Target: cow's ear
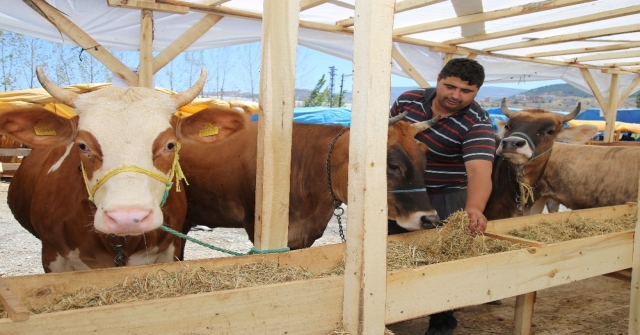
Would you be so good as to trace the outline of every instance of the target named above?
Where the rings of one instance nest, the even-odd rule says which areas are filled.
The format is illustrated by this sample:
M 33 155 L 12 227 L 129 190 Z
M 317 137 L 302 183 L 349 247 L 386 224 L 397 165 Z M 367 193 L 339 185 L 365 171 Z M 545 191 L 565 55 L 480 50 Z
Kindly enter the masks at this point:
M 598 127 L 594 125 L 580 125 L 580 126 L 563 129 L 555 140 L 560 141 L 565 141 L 569 143 L 583 144 L 592 139 L 598 132 Z
M 248 121 L 247 115 L 237 110 L 223 107 L 211 107 L 211 108 L 201 111 L 182 119 L 178 120 L 176 128 L 179 139 L 189 139 L 205 143 L 210 143 L 218 141 L 230 136 L 235 133 L 245 128 Z
M 43 108 L 38 107 L 22 110 L 16 110 L 4 112 L 0 112 L 0 133 L 8 135 L 25 144 L 31 147 L 42 147 L 70 143 L 74 138 L 77 126 L 77 116 L 71 119 L 67 119 L 57 115 Z
M 499 139 L 503 139 L 505 134 L 505 126 L 506 126 L 508 122 L 502 120 L 496 119 L 497 130 L 497 134 Z

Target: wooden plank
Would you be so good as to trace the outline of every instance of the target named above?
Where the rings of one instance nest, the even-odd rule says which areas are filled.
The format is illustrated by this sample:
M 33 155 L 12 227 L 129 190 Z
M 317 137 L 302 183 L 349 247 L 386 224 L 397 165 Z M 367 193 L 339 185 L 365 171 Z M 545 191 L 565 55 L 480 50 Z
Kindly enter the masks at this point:
M 600 90 L 588 69 L 584 68 L 580 68 L 580 70 L 586 82 L 589 86 L 590 87 L 592 92 L 596 98 L 603 111 L 606 111 L 607 107 L 607 101 L 602 94 Z
M 483 49 L 483 51 L 492 52 L 496 51 L 509 50 L 544 45 L 581 40 L 598 37 L 636 32 L 640 31 L 640 25 L 626 25 L 628 26 L 623 26 L 587 31 L 578 32 L 578 33 L 565 34 L 549 37 L 536 39 L 524 42 L 511 43 Z
M 12 321 L 23 321 L 29 319 L 30 313 L 28 309 L 24 305 L 21 300 L 17 297 L 5 283 L 1 277 L 0 280 L 0 302 L 4 307 Z
M 255 248 L 261 250 L 287 247 L 290 178 L 292 127 L 294 100 L 296 53 L 298 38 L 298 19 L 300 7 L 300 0 L 292 1 L 264 1 L 264 18 L 262 22 L 262 57 L 260 83 L 260 105 L 262 110 L 258 128 L 259 135 L 257 157 L 255 241 Z
M 504 234 L 499 234 L 486 231 L 483 235 L 492 238 L 499 239 L 515 243 L 517 243 L 534 247 L 542 247 L 546 245 L 546 243 L 543 243 L 536 241 L 526 239 L 517 237 L 512 235 Z
M 608 104 L 607 109 L 605 115 L 605 122 L 606 122 L 604 135 L 603 140 L 605 142 L 613 142 L 614 140 L 618 140 L 618 137 L 614 138 L 615 126 L 618 106 L 619 76 L 618 74 L 611 74 L 611 80 L 610 84 Z
M 212 27 L 220 21 L 224 17 L 216 14 L 208 14 L 195 24 L 163 50 L 153 59 L 153 73 L 155 74 L 186 49 L 199 38 L 203 35 Z
M 469 15 L 429 22 L 406 27 L 399 28 L 394 30 L 393 34 L 401 36 L 442 29 L 459 26 L 472 23 L 489 21 L 494 20 L 511 17 L 564 7 L 594 1 L 592 0 L 549 0 L 509 8 Z
M 514 335 L 531 335 L 531 328 L 533 313 L 534 304 L 535 300 L 536 292 L 530 292 L 516 297 L 515 313 L 514 324 Z
M 529 25 L 525 27 L 494 32 L 486 34 L 465 37 L 444 41 L 444 43 L 456 45 L 475 42 L 507 37 L 549 30 L 575 25 L 589 23 L 596 21 L 610 19 L 640 13 L 640 5 L 636 5 L 603 12 L 566 19 L 534 25 Z
M 108 5 L 112 7 L 117 7 L 135 9 L 146 9 L 155 11 L 162 12 L 177 14 L 185 14 L 189 12 L 189 7 L 185 6 L 179 6 L 168 4 L 161 4 L 150 1 L 140 0 L 107 0 Z
M 316 7 L 325 3 L 329 2 L 331 0 L 301 0 L 300 3 L 300 12 Z
M 444 1 L 446 0 L 404 0 L 396 3 L 395 8 L 395 13 L 399 13 L 410 10 L 424 7 L 439 3 Z
M 619 106 L 623 104 L 626 99 L 634 92 L 635 92 L 640 84 L 640 73 L 638 76 L 637 74 L 635 78 L 632 82 L 625 90 L 622 94 L 621 92 L 618 102 Z
M 630 300 L 629 323 L 629 334 L 636 334 L 640 333 L 640 206 L 637 211 L 638 219 L 635 229 L 635 234 L 636 238 L 634 240 L 632 255 L 632 264 L 631 268 L 632 270 L 630 290 Z M 640 188 L 638 198 L 640 199 Z M 640 180 L 638 185 L 640 186 Z
M 629 51 L 611 52 L 585 56 L 574 58 L 572 58 L 573 61 L 582 62 L 601 60 L 630 58 L 640 57 L 640 50 L 631 50 Z M 640 31 L 640 27 L 636 30 Z
M 223 4 L 231 0 L 203 0 L 203 4 L 206 6 L 218 6 Z
M 387 301 L 386 324 L 393 323 L 452 309 L 481 304 L 495 300 L 507 298 L 621 270 L 631 267 L 634 231 L 627 231 L 552 244 L 539 248 L 531 248 L 430 265 L 414 269 L 391 272 L 388 276 L 387 287 Z M 446 289 L 426 289 L 424 288 L 448 288 Z
M 20 164 L 21 163 L 4 163 L 0 162 L 0 171 L 4 172 L 5 171 L 15 171 L 19 168 Z
M 43 0 L 24 0 L 27 4 L 48 20 L 58 29 L 65 34 L 75 42 L 83 49 L 94 57 L 117 76 L 118 76 L 131 86 L 138 86 L 138 77 L 135 73 L 92 38 L 71 21 L 60 11 Z
M 138 85 L 141 87 L 154 88 L 153 75 L 154 74 L 153 69 L 153 29 L 154 25 L 153 16 L 153 11 L 144 8 L 141 12 L 140 37 L 139 58 L 139 65 L 138 72 L 139 80 Z
M 0 156 L 26 156 L 30 154 L 31 150 L 30 148 L 0 148 Z
M 353 334 L 384 334 L 384 324 L 386 289 L 386 229 L 374 229 L 386 226 L 387 216 L 387 201 L 386 182 L 380 182 L 386 180 L 386 153 L 388 129 L 388 109 L 390 96 L 391 72 L 392 35 L 395 0 L 356 1 L 353 51 L 353 84 L 352 119 L 350 129 L 348 187 L 348 217 L 345 265 L 343 323 L 345 330 Z
M 427 81 L 413 66 L 399 51 L 394 45 L 392 51 L 392 57 L 405 72 L 421 87 L 426 88 L 431 87 Z
M 546 52 L 534 53 L 526 55 L 526 57 L 538 57 L 559 56 L 573 54 L 588 53 L 595 52 L 608 51 L 623 50 L 638 47 L 640 47 L 640 42 L 631 42 L 627 43 L 616 44 L 596 47 L 590 47 L 571 49 L 557 50 Z
M 516 229 L 520 230 L 529 225 L 536 225 L 546 221 L 561 221 L 577 216 L 587 218 L 591 218 L 595 220 L 604 220 L 619 217 L 628 214 L 635 214 L 637 207 L 635 203 L 628 203 L 623 205 L 577 210 L 545 214 L 538 214 L 527 216 L 514 218 L 489 221 L 486 230 L 493 233 L 502 233 L 506 234 L 512 230 Z

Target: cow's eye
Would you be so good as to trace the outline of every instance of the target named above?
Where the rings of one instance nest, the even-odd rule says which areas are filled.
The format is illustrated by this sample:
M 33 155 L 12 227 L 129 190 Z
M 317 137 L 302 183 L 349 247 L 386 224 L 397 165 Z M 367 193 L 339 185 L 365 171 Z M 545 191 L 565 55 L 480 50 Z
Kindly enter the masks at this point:
M 171 142 L 170 142 L 166 145 L 165 150 L 170 151 L 174 149 L 175 145 L 175 143 Z
M 400 171 L 400 166 L 392 164 L 391 164 L 387 166 L 389 167 L 388 168 L 394 171 Z
M 555 130 L 553 129 L 551 129 L 547 131 L 546 134 L 549 135 L 553 135 L 555 134 Z
M 89 151 L 89 150 L 88 146 L 84 143 L 78 143 L 78 148 L 83 151 Z
M 509 125 L 505 124 L 504 127 L 505 130 L 509 130 L 510 126 L 509 128 Z

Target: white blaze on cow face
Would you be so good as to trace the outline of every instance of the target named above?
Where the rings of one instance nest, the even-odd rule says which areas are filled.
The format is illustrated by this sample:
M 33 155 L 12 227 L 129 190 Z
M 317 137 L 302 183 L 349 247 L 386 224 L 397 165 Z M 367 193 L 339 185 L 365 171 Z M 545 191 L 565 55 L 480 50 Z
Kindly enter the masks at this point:
M 128 88 L 112 87 L 79 96 L 75 103 L 79 119 L 76 143 L 88 176 L 88 186 L 90 190 L 103 178 L 113 170 L 130 166 L 169 177 L 170 164 L 158 167 L 158 155 L 162 162 L 172 161 L 174 156 L 173 145 L 177 142 L 175 136 L 171 134 L 158 141 L 159 137 L 171 127 L 170 120 L 177 107 L 175 102 L 169 95 L 145 88 Z M 95 190 L 94 201 L 96 208 L 94 226 L 98 231 L 120 235 L 137 235 L 157 228 L 164 222 L 160 206 L 167 185 L 156 179 L 142 172 L 132 170 L 120 172 L 110 177 L 99 187 Z

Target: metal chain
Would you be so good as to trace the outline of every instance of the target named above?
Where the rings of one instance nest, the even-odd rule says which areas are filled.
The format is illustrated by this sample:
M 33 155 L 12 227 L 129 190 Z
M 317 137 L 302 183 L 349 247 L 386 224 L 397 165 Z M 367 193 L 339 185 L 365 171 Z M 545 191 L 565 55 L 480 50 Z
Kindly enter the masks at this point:
M 109 237 L 109 241 L 111 245 L 116 251 L 116 255 L 114 258 L 114 264 L 116 267 L 125 266 L 126 264 L 126 256 L 124 252 L 123 248 L 126 242 L 126 237 L 110 234 Z M 118 239 L 121 239 L 121 242 L 119 243 Z
M 515 189 L 515 194 L 516 208 L 519 212 L 521 216 L 524 216 L 524 209 L 527 205 L 522 202 L 522 195 L 519 187 L 515 184 L 513 182 L 510 171 L 511 169 L 510 164 L 511 163 L 507 162 L 508 174 L 509 181 L 511 185 L 514 185 Z M 523 165 L 516 165 L 517 169 L 516 174 L 516 179 L 518 183 L 525 183 L 524 172 Z M 540 182 L 539 178 L 533 186 L 532 185 L 532 190 L 535 190 Z M 506 157 L 503 157 L 503 160 L 507 161 Z
M 328 151 L 326 157 L 326 172 L 329 191 L 331 196 L 333 200 L 334 207 L 334 211 L 333 215 L 337 218 L 339 228 L 339 232 L 342 242 L 346 242 L 346 238 L 345 238 L 342 224 L 341 217 L 344 213 L 344 210 L 341 206 L 342 202 L 338 200 L 334 193 L 332 188 L 331 175 L 331 165 L 330 160 L 333 149 L 335 144 L 340 136 L 342 136 L 349 128 L 343 128 L 336 136 L 331 143 Z

